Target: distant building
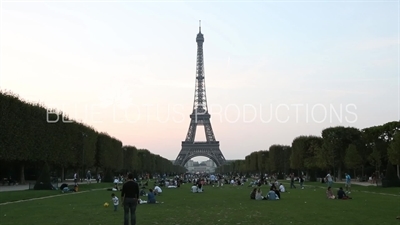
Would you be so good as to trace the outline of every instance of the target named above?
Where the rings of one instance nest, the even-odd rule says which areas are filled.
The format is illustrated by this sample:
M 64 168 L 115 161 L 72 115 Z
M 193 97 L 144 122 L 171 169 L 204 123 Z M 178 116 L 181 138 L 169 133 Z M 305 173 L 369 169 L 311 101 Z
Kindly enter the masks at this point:
M 214 161 L 210 160 L 205 161 L 200 163 L 196 161 L 190 160 L 185 164 L 185 168 L 189 171 L 187 172 L 200 172 L 213 173 L 217 167 Z

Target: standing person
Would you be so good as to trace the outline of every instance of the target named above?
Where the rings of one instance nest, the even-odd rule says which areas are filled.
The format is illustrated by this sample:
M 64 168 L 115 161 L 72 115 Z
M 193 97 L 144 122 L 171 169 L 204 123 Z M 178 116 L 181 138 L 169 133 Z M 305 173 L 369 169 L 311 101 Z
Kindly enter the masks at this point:
M 133 180 L 133 175 L 130 173 L 127 180 L 123 185 L 121 193 L 121 198 L 122 204 L 124 208 L 124 225 L 129 225 L 129 213 L 131 217 L 131 225 L 136 225 L 136 209 L 139 199 L 139 185 L 134 181 Z
M 333 180 L 331 174 L 330 173 L 332 172 L 329 171 L 326 176 L 327 183 L 328 187 L 332 187 Z
M 76 171 L 74 174 L 74 182 L 76 186 L 78 182 L 78 175 Z
M 301 189 L 304 189 L 303 183 L 304 185 L 304 180 L 303 175 L 300 175 L 299 180 Z
M 118 185 L 120 182 L 119 178 L 116 176 L 114 178 L 114 184 L 115 186 L 113 187 L 117 190 L 119 190 L 119 186 Z
M 87 179 L 87 183 L 91 184 L 89 183 L 91 183 L 91 178 L 92 178 L 90 170 L 88 170 L 86 175 Z
M 117 211 L 117 208 L 119 204 L 119 200 L 113 192 L 111 195 L 114 207 L 114 211 Z
M 296 190 L 296 186 L 294 184 L 294 173 L 292 173 L 290 177 L 291 181 L 290 179 L 290 188 L 295 188 Z
M 347 173 L 345 173 L 345 180 L 346 178 L 345 187 L 346 191 L 349 195 L 351 192 L 350 192 L 351 190 L 351 178 L 349 174 Z

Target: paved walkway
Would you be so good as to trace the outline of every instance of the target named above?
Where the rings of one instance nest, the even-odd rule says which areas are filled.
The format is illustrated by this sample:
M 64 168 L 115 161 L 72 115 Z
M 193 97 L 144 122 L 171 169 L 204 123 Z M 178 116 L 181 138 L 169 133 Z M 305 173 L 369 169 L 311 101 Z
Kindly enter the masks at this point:
M 26 181 L 27 184 L 18 185 L 14 185 L 8 186 L 9 185 L 1 186 L 0 187 L 0 192 L 15 191 L 29 190 L 29 182 L 33 183 L 36 181 Z M 73 185 L 75 184 L 74 182 L 70 180 L 66 180 L 66 181 L 58 183 L 58 187 L 59 186 L 63 183 L 65 183 L 69 185 Z M 78 185 L 87 184 L 86 180 L 85 182 L 79 182 Z M 96 183 L 96 181 L 92 181 L 92 183 Z
M 376 184 L 372 184 L 368 182 L 361 182 L 352 180 L 351 183 L 353 185 L 368 186 L 376 186 Z M 337 182 L 333 182 L 333 184 L 337 183 L 338 184 L 343 184 L 344 186 L 345 182 L 346 181 L 335 181 Z M 298 181 L 295 181 L 295 185 L 299 184 L 298 183 Z M 285 180 L 288 182 L 290 182 L 290 179 Z M 309 183 L 306 180 L 305 184 Z
M 376 184 L 372 184 L 368 182 L 361 182 L 355 181 L 351 181 L 352 186 L 353 185 L 368 186 L 376 186 Z M 345 184 L 345 181 L 335 181 L 337 182 L 333 182 L 336 183 Z

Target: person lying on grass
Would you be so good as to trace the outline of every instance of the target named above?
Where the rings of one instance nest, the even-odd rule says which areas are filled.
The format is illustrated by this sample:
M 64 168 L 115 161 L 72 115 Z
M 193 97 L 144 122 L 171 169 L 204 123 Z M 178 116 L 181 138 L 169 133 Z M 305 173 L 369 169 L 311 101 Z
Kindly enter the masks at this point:
M 329 188 L 328 186 L 327 192 L 326 190 L 326 195 L 328 199 L 335 199 L 336 197 L 333 193 L 330 186 Z
M 340 187 L 337 193 L 338 199 L 346 200 L 348 199 L 352 199 L 351 197 L 347 196 L 345 192 L 344 192 L 342 187 Z

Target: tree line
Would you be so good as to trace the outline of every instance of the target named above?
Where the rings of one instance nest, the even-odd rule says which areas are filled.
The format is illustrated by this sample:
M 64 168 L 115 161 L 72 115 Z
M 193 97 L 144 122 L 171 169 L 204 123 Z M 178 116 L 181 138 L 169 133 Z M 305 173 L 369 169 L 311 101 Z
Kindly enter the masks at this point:
M 77 172 L 82 176 L 86 170 L 90 169 L 95 173 L 102 173 L 108 181 L 115 174 L 127 172 L 133 172 L 139 175 L 148 173 L 172 174 L 186 172 L 185 168 L 173 165 L 171 161 L 158 155 L 153 154 L 145 149 L 138 149 L 133 146 L 124 146 L 122 142 L 104 132 L 98 132 L 92 127 L 70 119 L 65 114 L 54 109 L 48 109 L 38 103 L 30 103 L 20 99 L 16 94 L 5 91 L 0 91 L 0 137 L 0 168 L 3 173 L 1 178 L 8 177 L 11 170 L 17 166 L 18 170 L 15 180 L 17 176 L 21 183 L 25 183 L 25 172 L 30 173 L 33 167 L 40 170 L 45 162 L 63 181 L 66 174 Z
M 327 128 L 322 131 L 321 136 L 300 136 L 295 138 L 290 146 L 282 145 L 271 145 L 268 150 L 255 151 L 246 156 L 244 160 L 237 160 L 219 167 L 215 172 L 224 173 L 267 173 L 271 174 L 276 173 L 282 175 L 294 172 L 298 175 L 301 171 L 308 174 L 314 181 L 317 176 L 325 176 L 327 171 L 332 171 L 332 173 L 340 179 L 345 172 L 359 177 L 369 176 L 375 172 L 383 173 L 390 169 L 394 170 L 393 165 L 397 165 L 397 176 L 399 176 L 400 154 L 400 121 L 394 121 L 377 126 L 361 129 L 339 126 Z

